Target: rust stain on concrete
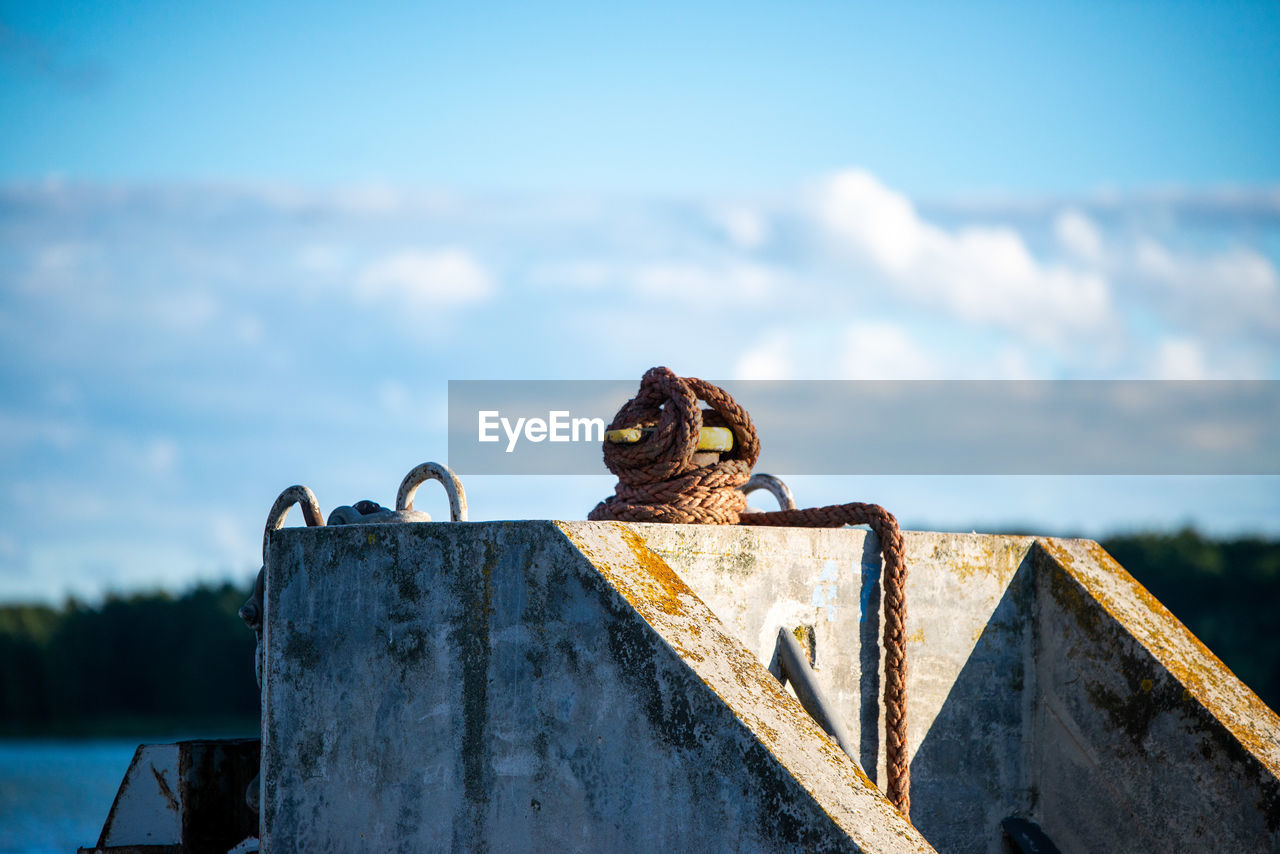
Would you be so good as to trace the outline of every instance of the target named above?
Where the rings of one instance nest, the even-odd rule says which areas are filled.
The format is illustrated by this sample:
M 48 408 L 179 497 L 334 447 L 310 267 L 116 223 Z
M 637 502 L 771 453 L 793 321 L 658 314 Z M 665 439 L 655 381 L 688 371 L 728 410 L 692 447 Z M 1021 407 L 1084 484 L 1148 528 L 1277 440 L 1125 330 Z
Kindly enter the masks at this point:
M 159 771 L 152 763 L 150 769 L 156 781 L 160 793 L 164 799 L 166 804 L 166 808 L 175 813 L 179 811 L 180 807 L 179 803 L 168 783 L 163 772 Z

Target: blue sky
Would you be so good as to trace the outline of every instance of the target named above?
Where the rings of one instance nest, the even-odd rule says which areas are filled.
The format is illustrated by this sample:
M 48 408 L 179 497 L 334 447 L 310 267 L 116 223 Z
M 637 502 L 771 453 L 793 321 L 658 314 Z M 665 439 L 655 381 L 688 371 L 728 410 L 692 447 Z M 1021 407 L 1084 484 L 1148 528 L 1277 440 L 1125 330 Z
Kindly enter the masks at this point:
M 283 486 L 307 482 L 327 509 L 365 497 L 389 503 L 401 475 L 419 461 L 444 458 L 444 398 L 449 378 L 636 378 L 653 363 L 707 378 L 1280 378 L 1280 8 L 1273 4 L 896 4 L 675 4 L 626 9 L 576 5 L 228 4 L 197 8 L 154 3 L 0 4 L 0 501 L 0 598 L 38 598 L 245 575 L 257 564 L 262 515 Z M 801 503 L 878 500 L 912 525 L 1107 532 L 1193 523 L 1217 533 L 1280 532 L 1280 487 L 1275 478 L 886 478 L 805 478 L 795 485 Z M 474 518 L 581 517 L 611 486 L 601 478 L 475 479 Z
M 1280 11 L 1274 3 L 922 4 L 817 3 L 577 4 L 230 3 L 212 5 L 6 3 L 0 112 L 11 131 L 0 144 L 0 175 L 21 180 L 53 173 L 107 180 L 407 181 L 449 187 L 614 190 L 669 193 L 777 189 L 850 164 L 867 165 L 890 184 L 909 193 L 1077 191 L 1102 187 L 1276 182 L 1280 125 Z

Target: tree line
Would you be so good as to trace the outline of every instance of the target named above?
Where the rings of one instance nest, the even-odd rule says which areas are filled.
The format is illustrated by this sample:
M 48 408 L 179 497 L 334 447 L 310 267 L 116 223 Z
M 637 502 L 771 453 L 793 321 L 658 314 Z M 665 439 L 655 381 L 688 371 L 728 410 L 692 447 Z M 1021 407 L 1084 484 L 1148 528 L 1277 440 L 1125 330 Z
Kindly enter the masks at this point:
M 57 608 L 41 605 L 0 605 L 0 735 L 210 734 L 254 729 L 259 699 L 252 669 L 254 639 L 236 615 L 252 584 L 243 584 L 201 585 L 179 595 L 161 592 L 109 596 L 95 606 L 72 600 Z M 1280 552 L 1280 541 L 1255 538 L 1212 540 L 1189 529 L 1173 534 L 1135 534 L 1106 538 L 1101 545 L 1158 598 L 1272 708 L 1280 707 Z
M 1255 537 L 1220 540 L 1208 539 L 1189 528 L 1174 534 L 1135 534 L 1102 539 L 1101 545 L 1180 620 L 1272 709 L 1280 709 L 1280 540 Z
M 95 607 L 71 599 L 58 609 L 42 605 L 0 605 L 0 735 L 115 735 L 252 731 L 258 711 L 258 691 L 253 672 L 254 636 L 236 616 L 252 585 L 201 585 L 178 596 L 163 592 L 108 596 Z

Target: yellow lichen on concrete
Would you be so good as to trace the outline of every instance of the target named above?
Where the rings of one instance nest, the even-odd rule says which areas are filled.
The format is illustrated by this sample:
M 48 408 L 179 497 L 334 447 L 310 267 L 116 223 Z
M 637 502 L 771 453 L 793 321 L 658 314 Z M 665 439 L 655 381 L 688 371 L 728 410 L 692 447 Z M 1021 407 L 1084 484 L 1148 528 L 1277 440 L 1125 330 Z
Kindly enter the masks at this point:
M 617 565 L 610 556 L 595 550 L 589 542 L 574 538 L 573 534 L 561 527 L 573 543 L 589 557 L 633 608 L 654 624 L 679 623 L 683 630 L 695 635 L 700 633 L 700 625 L 687 614 L 687 601 L 697 601 L 697 597 L 663 559 L 648 548 L 636 533 L 624 527 L 619 528 L 620 537 L 627 548 L 626 565 L 643 571 L 616 572 Z M 679 653 L 694 660 L 702 660 L 702 654 L 679 641 L 669 640 Z
M 896 839 L 894 850 L 933 851 L 929 845 L 852 760 L 833 743 L 791 694 L 787 693 L 753 653 L 726 631 L 712 612 L 660 555 L 651 550 L 632 526 L 621 523 L 556 523 L 562 532 L 612 587 L 656 630 L 664 642 L 683 657 L 703 681 L 820 806 L 864 851 L 885 850 L 883 837 Z
M 951 547 L 956 538 L 952 536 L 938 536 L 927 554 L 914 555 L 910 549 L 907 555 L 909 566 L 913 558 L 942 567 L 965 583 L 978 575 L 1005 583 L 1009 580 L 1034 540 L 1029 537 L 964 537 L 965 549 L 961 550 Z M 917 542 L 916 538 L 907 538 L 908 545 Z
M 1037 544 L 1066 574 L 1082 587 L 1089 597 L 1128 632 L 1184 687 L 1183 696 L 1200 704 L 1274 776 L 1280 777 L 1280 718 L 1247 687 L 1185 626 L 1095 542 L 1042 539 Z M 1145 690 L 1140 683 L 1134 690 Z

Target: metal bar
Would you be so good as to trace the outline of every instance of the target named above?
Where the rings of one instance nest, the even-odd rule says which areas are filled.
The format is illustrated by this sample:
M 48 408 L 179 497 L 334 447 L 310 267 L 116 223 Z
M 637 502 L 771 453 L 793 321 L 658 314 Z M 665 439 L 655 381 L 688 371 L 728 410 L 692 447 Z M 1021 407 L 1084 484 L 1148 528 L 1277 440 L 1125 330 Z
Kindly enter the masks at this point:
M 847 755 L 857 763 L 853 742 L 831 702 L 827 698 L 819 685 L 805 653 L 791 632 L 784 627 L 779 630 L 776 653 L 783 677 L 780 681 L 784 684 L 790 680 L 802 705 L 825 732 L 832 736 Z

